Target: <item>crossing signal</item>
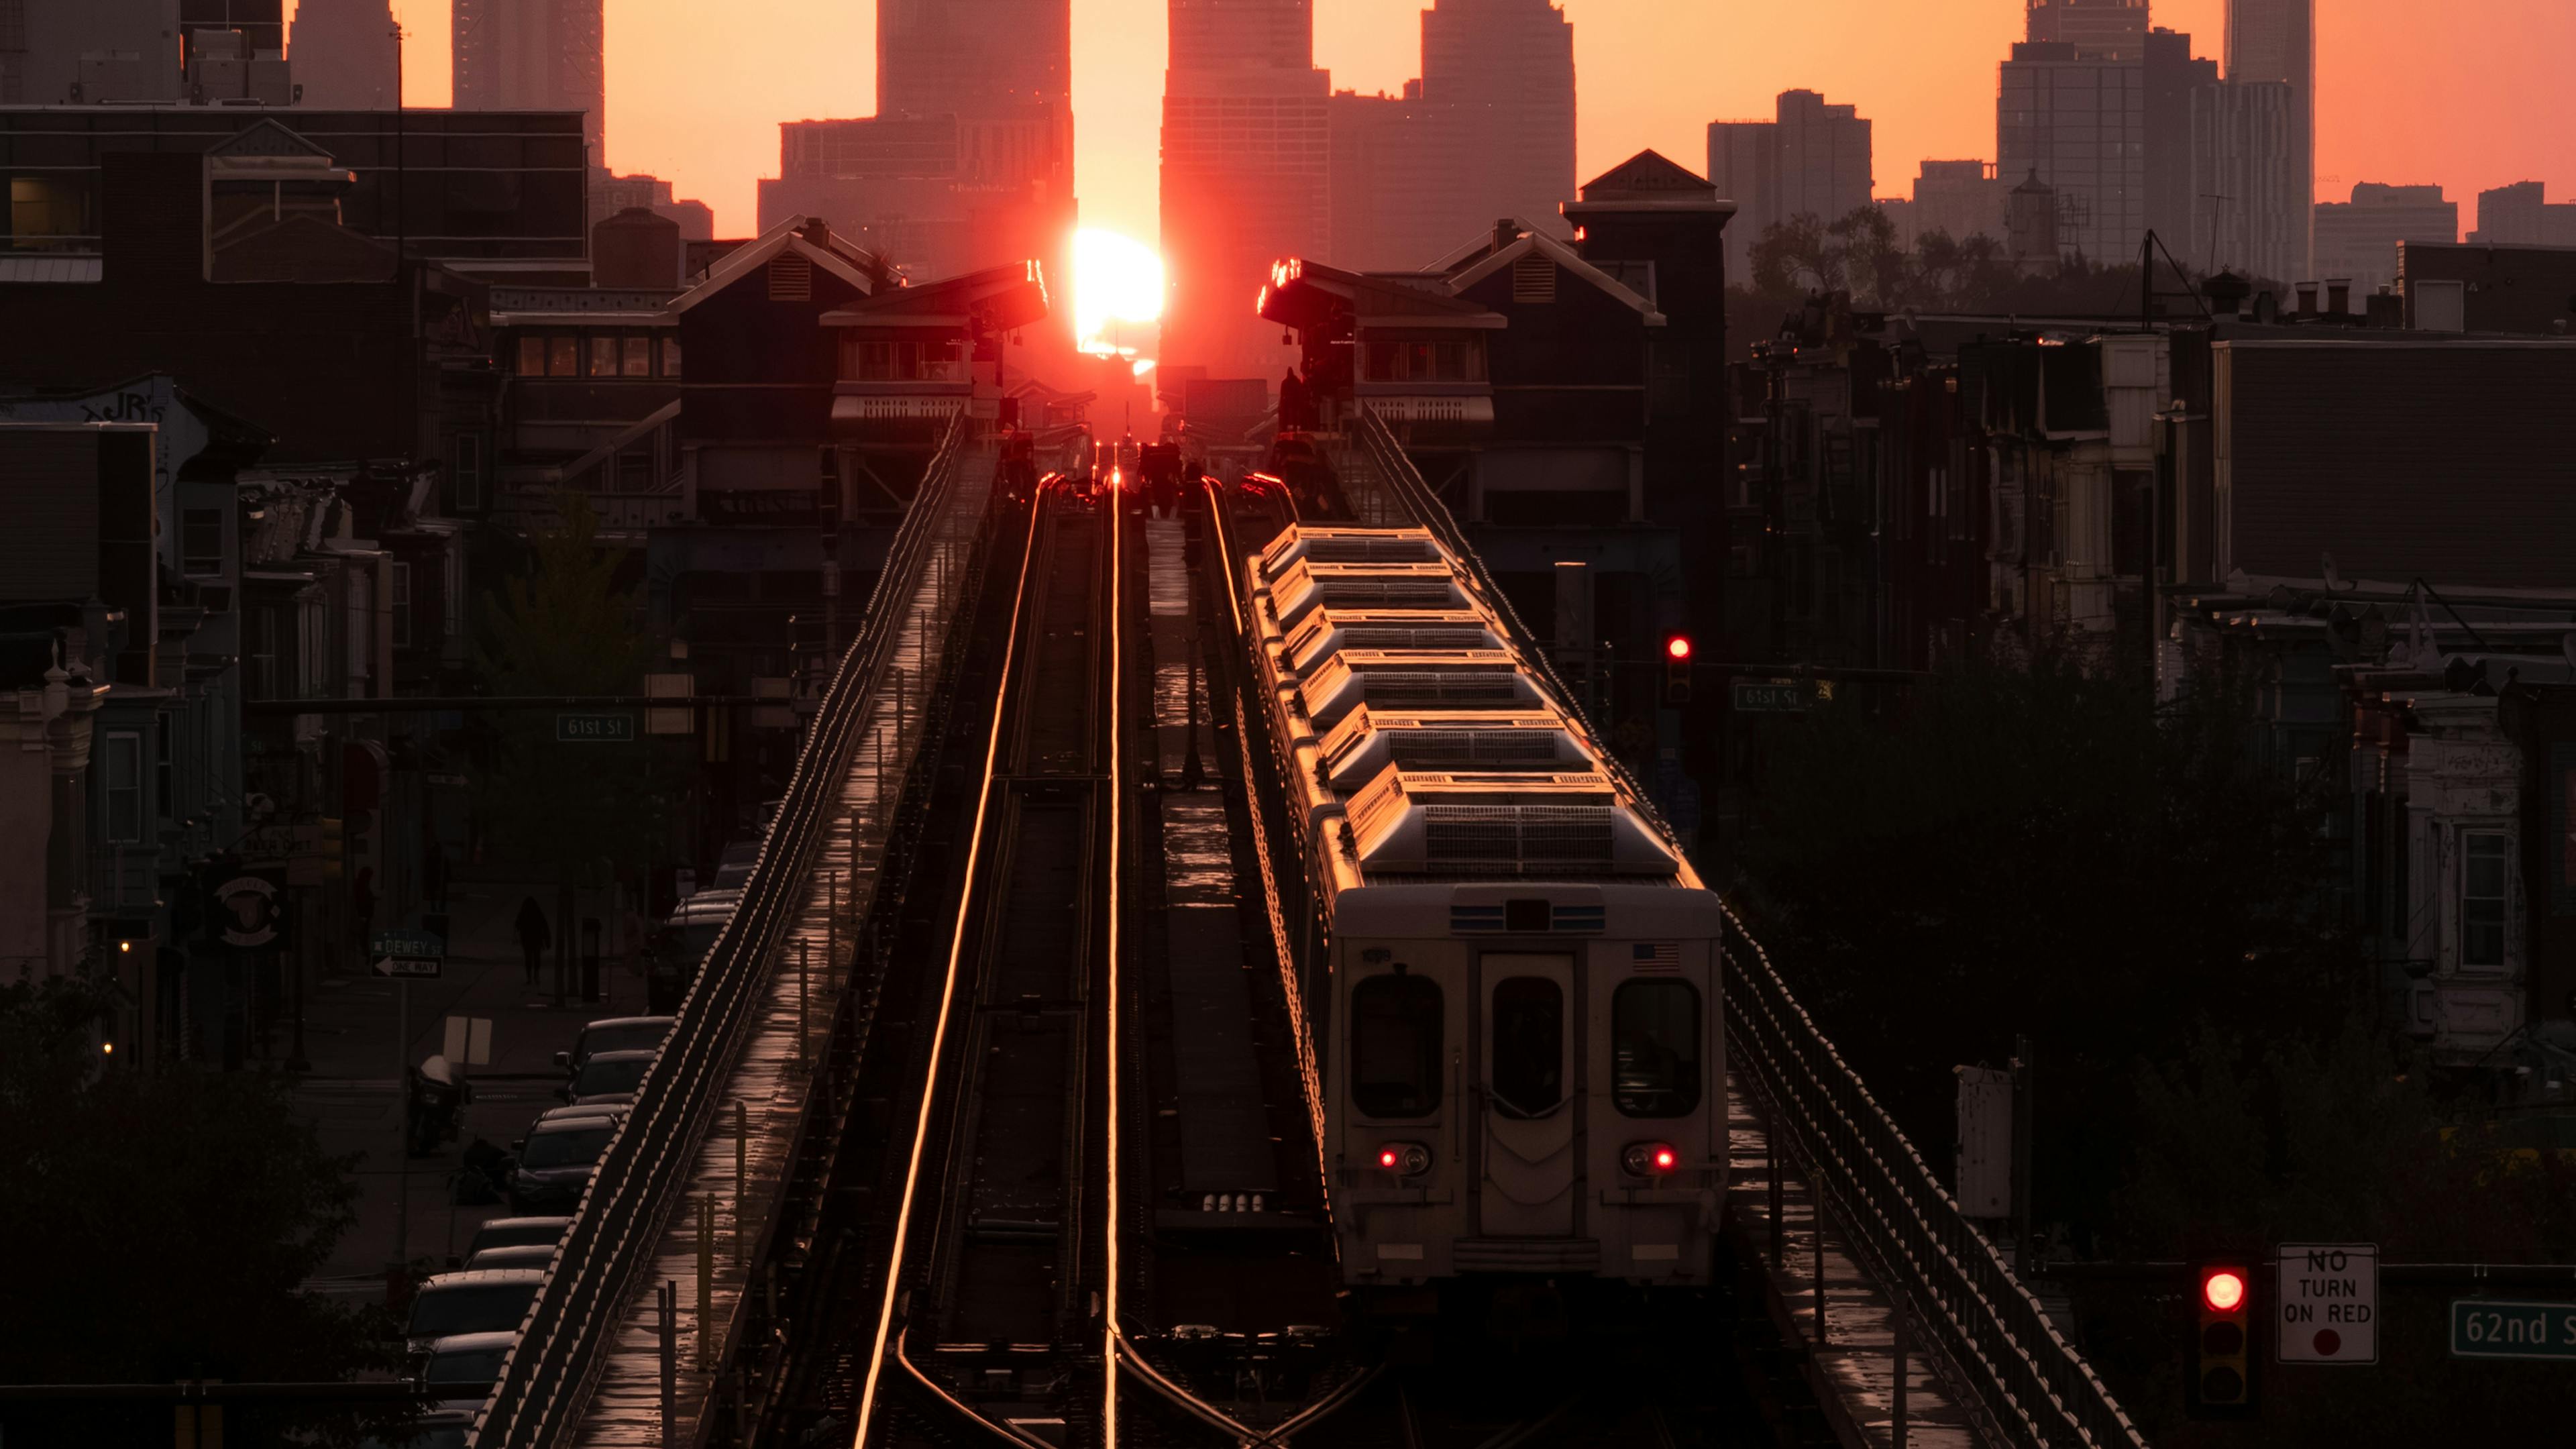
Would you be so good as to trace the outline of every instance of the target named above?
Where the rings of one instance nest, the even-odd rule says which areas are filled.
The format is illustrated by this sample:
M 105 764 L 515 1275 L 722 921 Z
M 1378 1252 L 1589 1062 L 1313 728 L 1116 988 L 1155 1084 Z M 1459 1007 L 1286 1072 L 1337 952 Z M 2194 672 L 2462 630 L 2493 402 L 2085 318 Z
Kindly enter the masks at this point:
M 1691 661 L 1693 650 L 1692 642 L 1687 635 L 1675 634 L 1667 638 L 1664 648 L 1665 670 L 1665 697 L 1668 704 L 1679 705 L 1688 703 L 1691 695 Z
M 2201 1264 L 2196 1272 L 2195 1333 L 2191 1356 L 2192 1370 L 2186 1382 L 2187 1409 L 2194 1419 L 2251 1418 L 2255 1412 L 2252 1376 L 2253 1276 L 2249 1265 L 2242 1263 Z

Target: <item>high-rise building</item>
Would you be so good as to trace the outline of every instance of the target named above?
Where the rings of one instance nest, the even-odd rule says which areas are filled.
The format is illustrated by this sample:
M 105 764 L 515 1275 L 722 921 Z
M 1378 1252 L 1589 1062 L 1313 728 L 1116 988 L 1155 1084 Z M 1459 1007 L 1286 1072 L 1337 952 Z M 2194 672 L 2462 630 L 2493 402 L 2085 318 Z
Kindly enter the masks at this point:
M 1072 169 L 1070 74 L 1071 9 L 1069 0 L 881 0 L 878 9 L 878 118 L 955 116 L 957 122 L 959 175 L 969 186 L 1042 187 L 1069 195 Z
M 300 0 L 291 26 L 289 55 L 303 106 L 337 109 L 394 109 L 401 103 L 400 50 L 389 0 Z
M 1421 14 L 1421 100 L 1449 126 L 1465 129 L 1467 165 L 1457 172 L 1456 231 L 1468 234 L 1503 217 L 1525 218 L 1542 227 L 1559 227 L 1558 206 L 1575 198 L 1576 96 L 1572 28 L 1559 7 L 1548 0 L 1437 0 Z
M 2445 199 L 2440 185 L 2396 185 L 2357 183 L 2348 202 L 2317 203 L 2314 220 L 2315 273 L 2318 279 L 2350 279 L 2354 297 L 2363 297 L 2397 281 L 2398 245 L 2409 242 L 2453 245 L 2459 241 L 2459 204 Z
M 2194 230 L 2197 263 L 2206 270 L 2228 269 L 2258 281 L 2287 284 L 2309 279 L 2307 241 L 2310 222 L 2293 174 L 2295 97 L 2290 87 L 2280 82 L 2233 81 L 2200 87 L 2192 93 L 2192 172 L 2197 190 Z
M 105 104 L 131 102 L 286 105 L 292 98 L 279 0 L 0 0 L 0 104 Z
M 1708 126 L 1709 179 L 1723 197 L 1736 203 L 1738 213 L 1726 232 L 1730 274 L 1750 278 L 1749 250 L 1769 227 L 1806 215 L 1826 224 L 1873 203 L 1872 123 L 1849 104 L 1828 104 L 1818 92 L 1791 89 L 1778 95 L 1772 121 L 1719 121 Z
M 2104 57 L 2133 58 L 2141 52 L 2148 29 L 2148 0 L 2027 0 L 2025 39 L 2035 42 L 2067 43 L 2076 46 L 2080 53 Z
M 2168 254 L 2190 266 L 2205 238 L 2195 227 L 2197 185 L 2192 137 L 2193 97 L 2198 91 L 2221 83 L 2217 62 L 2191 56 L 2191 35 L 2157 27 L 2142 37 L 2140 48 L 2144 83 L 2146 222 Z
M 1255 311 L 1272 262 L 1282 256 L 1320 256 L 1329 241 L 1329 74 L 1313 66 L 1311 0 L 1171 0 L 1162 136 L 1161 238 L 1170 284 L 1160 352 L 1167 363 L 1210 366 L 1215 376 L 1266 376 L 1285 369 L 1293 354 Z
M 2546 204 L 2542 182 L 2524 181 L 2479 192 L 2477 207 L 2478 228 L 2467 238 L 2472 244 L 2576 247 L 2576 203 Z
M 2059 246 L 2097 262 L 2125 260 L 2136 252 L 2147 226 L 2147 156 L 2149 144 L 2144 58 L 2087 57 L 2067 42 L 2018 42 L 2001 68 L 1997 139 L 1999 172 L 2006 177 L 2034 178 L 2051 189 L 2059 214 L 2056 236 Z
M 818 216 L 922 281 L 1030 257 L 1041 260 L 1051 285 L 1061 285 L 1073 221 L 1069 0 L 881 0 L 878 10 L 878 108 L 874 117 L 783 122 L 779 176 L 759 182 L 759 221 L 763 233 L 796 215 Z
M 1955 160 L 1925 159 L 1913 184 L 1911 200 L 1902 207 L 1904 220 L 1899 229 L 1901 243 L 1912 248 L 1924 237 L 1939 232 L 1958 242 L 1979 234 L 2000 242 L 2007 238 L 2007 199 L 2011 186 L 1997 176 L 1994 164 L 1977 159 Z
M 604 0 L 452 0 L 453 105 L 458 109 L 576 110 L 585 113 L 584 138 L 593 167 L 604 166 Z
M 2290 86 L 2290 123 L 2288 173 L 2297 202 L 2300 237 L 2295 247 L 2294 266 L 2303 278 L 2313 276 L 2311 226 L 2314 185 L 2315 88 L 2315 0 L 2228 0 L 2225 46 L 2225 73 L 2230 82 L 2277 82 Z
M 1549 0 L 1440 0 L 1422 15 L 1422 78 L 1407 83 L 1401 96 L 1336 93 L 1329 100 L 1331 255 L 1335 264 L 1356 269 L 1419 269 L 1505 217 L 1563 235 L 1567 230 L 1557 211 L 1574 188 L 1575 96 L 1571 28 Z

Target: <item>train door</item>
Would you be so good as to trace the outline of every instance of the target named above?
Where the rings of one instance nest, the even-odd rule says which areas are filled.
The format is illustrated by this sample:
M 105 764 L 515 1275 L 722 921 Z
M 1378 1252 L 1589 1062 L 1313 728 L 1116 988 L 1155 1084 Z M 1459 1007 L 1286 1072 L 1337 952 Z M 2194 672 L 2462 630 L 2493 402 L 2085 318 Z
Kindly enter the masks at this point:
M 1564 1237 L 1574 1234 L 1577 1126 L 1580 1113 L 1573 1053 L 1582 1031 L 1580 997 L 1574 985 L 1574 957 L 1569 954 L 1488 953 L 1479 961 L 1483 1100 L 1478 1230 L 1487 1236 Z

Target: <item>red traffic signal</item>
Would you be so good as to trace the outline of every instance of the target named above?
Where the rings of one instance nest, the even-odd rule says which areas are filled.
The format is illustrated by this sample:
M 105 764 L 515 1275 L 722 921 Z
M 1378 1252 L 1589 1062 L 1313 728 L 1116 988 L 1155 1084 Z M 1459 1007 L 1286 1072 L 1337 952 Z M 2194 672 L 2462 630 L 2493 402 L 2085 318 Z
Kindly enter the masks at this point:
M 2196 1273 L 2195 1331 L 2189 1354 L 2192 1368 L 2186 1379 L 2186 1407 L 2192 1418 L 2252 1418 L 2256 1413 L 2253 1386 L 2254 1356 L 2252 1350 L 2253 1281 L 2249 1265 L 2239 1263 L 2199 1264 Z
M 1668 639 L 1665 646 L 1665 651 L 1668 657 L 1675 660 L 1686 660 L 1691 657 L 1693 646 L 1688 636 L 1676 634 Z
M 1664 647 L 1665 669 L 1665 702 L 1672 705 L 1686 704 L 1690 700 L 1692 643 L 1687 635 L 1677 633 L 1667 637 Z

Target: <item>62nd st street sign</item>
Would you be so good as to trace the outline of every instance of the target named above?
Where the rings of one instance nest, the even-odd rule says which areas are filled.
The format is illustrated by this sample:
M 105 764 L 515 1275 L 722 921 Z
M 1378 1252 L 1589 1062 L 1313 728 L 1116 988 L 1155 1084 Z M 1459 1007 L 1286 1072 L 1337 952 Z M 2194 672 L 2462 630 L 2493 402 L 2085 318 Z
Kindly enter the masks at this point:
M 2450 1352 L 2455 1358 L 2545 1359 L 2576 1363 L 2576 1303 L 2454 1299 L 2450 1306 Z

